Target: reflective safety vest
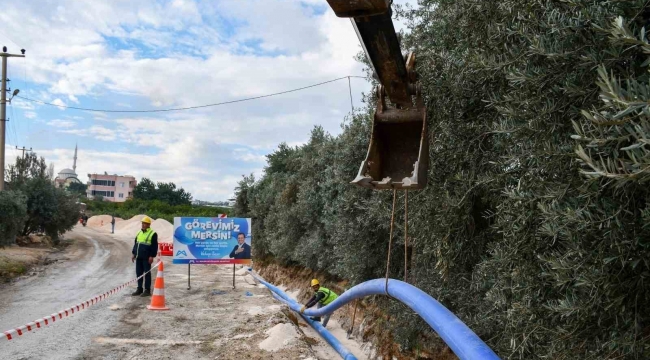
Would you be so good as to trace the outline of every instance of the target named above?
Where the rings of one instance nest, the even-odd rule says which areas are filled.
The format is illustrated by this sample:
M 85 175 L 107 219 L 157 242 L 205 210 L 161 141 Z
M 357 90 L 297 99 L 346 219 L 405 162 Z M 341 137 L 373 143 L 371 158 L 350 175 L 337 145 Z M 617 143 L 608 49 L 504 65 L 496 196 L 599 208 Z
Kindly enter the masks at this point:
M 137 246 L 136 253 L 136 257 L 139 257 L 139 253 L 141 245 L 143 247 L 143 251 L 149 251 L 149 249 L 151 245 L 152 238 L 155 233 L 151 228 L 149 228 L 145 231 L 140 231 L 137 236 L 136 238 Z
M 316 292 L 319 292 L 325 295 L 325 297 L 319 301 L 322 305 L 327 305 L 329 304 L 333 301 L 338 298 L 338 295 L 332 291 L 322 286 L 320 286 L 319 290 Z
M 151 245 L 151 240 L 153 236 L 156 232 L 149 228 L 145 231 L 140 231 L 137 236 L 137 241 L 138 243 L 142 243 L 147 245 Z

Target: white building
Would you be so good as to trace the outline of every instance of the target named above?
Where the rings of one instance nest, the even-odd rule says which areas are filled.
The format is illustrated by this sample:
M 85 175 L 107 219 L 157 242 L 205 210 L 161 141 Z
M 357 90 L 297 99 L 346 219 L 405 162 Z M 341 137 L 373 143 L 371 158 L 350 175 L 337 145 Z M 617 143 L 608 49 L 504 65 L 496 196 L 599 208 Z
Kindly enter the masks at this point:
M 88 174 L 89 179 L 88 183 L 87 196 L 89 199 L 93 199 L 97 196 L 101 196 L 105 201 L 116 202 L 123 202 L 133 197 L 133 192 L 137 184 L 135 177 L 128 175 L 123 176 L 115 174 L 111 175 L 106 173 L 102 174 Z
M 55 186 L 62 188 L 68 188 L 69 184 L 74 182 L 79 183 L 83 183 L 78 179 L 78 175 L 76 173 L 76 169 L 77 153 L 78 149 L 75 145 L 75 151 L 73 161 L 73 169 L 65 168 L 58 173 L 55 179 Z

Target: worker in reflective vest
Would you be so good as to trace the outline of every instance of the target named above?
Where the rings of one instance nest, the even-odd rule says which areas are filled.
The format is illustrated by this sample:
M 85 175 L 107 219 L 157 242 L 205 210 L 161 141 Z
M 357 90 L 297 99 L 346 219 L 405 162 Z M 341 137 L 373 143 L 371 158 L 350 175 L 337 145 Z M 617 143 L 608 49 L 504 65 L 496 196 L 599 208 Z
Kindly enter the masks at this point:
M 301 308 L 301 314 L 308 308 L 310 308 L 316 304 L 318 304 L 317 308 L 320 308 L 326 306 L 339 297 L 338 295 L 332 291 L 324 287 L 322 287 L 317 279 L 313 279 L 311 282 L 311 286 L 315 293 L 308 303 Z M 331 314 L 325 315 L 322 324 L 325 328 L 329 320 Z M 321 321 L 321 317 L 311 317 L 312 320 L 317 321 Z
M 151 219 L 146 215 L 141 221 L 143 226 L 136 236 L 134 246 L 132 252 L 132 262 L 136 262 L 136 273 L 138 277 L 138 287 L 136 291 L 130 295 L 134 296 L 143 296 L 141 297 L 151 296 L 151 274 L 150 272 L 153 261 L 157 254 L 158 250 L 157 233 L 150 228 L 151 224 Z M 143 289 L 143 278 L 139 277 L 146 273 L 144 280 L 144 292 Z

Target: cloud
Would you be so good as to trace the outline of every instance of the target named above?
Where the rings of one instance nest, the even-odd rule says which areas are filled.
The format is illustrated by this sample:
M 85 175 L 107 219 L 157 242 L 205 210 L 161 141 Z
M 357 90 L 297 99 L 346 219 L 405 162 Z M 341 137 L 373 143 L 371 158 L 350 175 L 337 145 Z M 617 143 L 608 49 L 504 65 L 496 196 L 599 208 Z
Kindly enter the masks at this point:
M 61 99 L 57 98 L 51 102 L 53 104 L 61 107 L 60 109 L 63 110 L 65 109 L 63 108 L 61 108 L 67 106 L 66 105 Z
M 242 23 L 234 38 L 246 44 L 254 44 L 262 52 L 275 52 L 293 54 L 297 54 L 309 51 L 317 51 L 321 43 L 325 40 L 325 36 L 318 27 L 313 26 L 314 22 L 318 23 L 319 18 L 311 16 L 311 11 L 296 1 L 277 1 L 256 0 L 252 1 L 227 1 L 218 3 L 217 9 L 220 13 L 238 20 Z M 288 18 L 293 20 L 287 22 Z M 270 17 L 269 14 L 276 14 Z
M 80 180 L 85 183 L 88 179 L 86 174 L 107 172 L 110 174 L 133 175 L 139 180 L 146 176 L 156 181 L 173 182 L 191 192 L 196 199 L 227 199 L 232 193 L 234 186 L 241 179 L 241 175 L 249 173 L 248 169 L 240 171 L 240 174 L 232 174 L 227 172 L 225 167 L 218 166 L 214 163 L 206 164 L 195 163 L 189 159 L 176 156 L 173 151 L 164 152 L 160 154 L 141 154 L 137 156 L 127 152 L 106 151 L 78 148 L 77 172 Z M 44 156 L 48 162 L 53 162 L 56 169 L 72 167 L 74 148 L 70 149 L 34 149 L 39 156 Z M 261 171 L 261 167 L 259 167 L 257 174 Z M 178 146 L 186 146 L 187 143 Z
M 73 127 L 78 124 L 75 122 L 71 120 L 54 119 L 56 120 L 51 120 L 46 123 L 47 125 L 52 126 L 58 128 L 68 128 Z
M 260 95 L 271 89 L 288 88 L 352 73 L 360 74 L 361 66 L 351 58 L 361 49 L 348 20 L 336 18 L 330 10 L 321 16 L 311 17 L 299 1 L 246 1 L 201 4 L 202 18 L 191 2 L 173 2 L 162 7 L 153 1 L 144 1 L 133 9 L 126 8 L 121 0 L 112 6 L 73 2 L 54 8 L 24 9 L 24 5 L 9 7 L 8 14 L 22 10 L 30 14 L 30 22 L 22 32 L 30 34 L 48 32 L 53 38 L 62 31 L 72 35 L 58 37 L 56 42 L 26 35 L 29 48 L 40 49 L 26 58 L 33 82 L 48 84 L 50 93 L 76 97 L 108 91 L 146 96 L 154 106 L 185 105 L 214 101 L 216 94 L 228 101 L 236 97 Z M 185 39 L 185 31 L 197 33 L 195 43 L 182 49 L 199 50 L 197 56 L 191 51 L 165 51 L 152 57 L 138 43 L 130 45 L 129 41 L 147 39 L 144 44 L 159 49 L 172 47 Z M 216 33 L 220 26 L 210 16 L 220 19 L 228 17 L 228 23 L 241 23 L 229 37 Z M 287 55 L 272 57 L 241 51 L 246 48 L 257 48 L 261 51 L 279 51 Z M 12 17 L 0 14 L 0 18 L 21 29 Z M 42 13 L 48 9 L 56 14 L 51 18 Z M 164 18 L 173 14 L 171 23 Z M 190 29 L 179 33 L 173 29 Z M 56 45 L 57 51 L 48 49 Z
M 28 50 L 25 60 L 12 62 L 12 69 L 25 78 L 25 86 L 21 85 L 21 95 L 60 105 L 66 100 L 82 107 L 110 109 L 152 109 L 166 107 L 183 107 L 230 101 L 292 89 L 348 75 L 362 75 L 363 66 L 353 59 L 362 50 L 348 19 L 338 19 L 324 1 L 318 0 L 245 0 L 216 2 L 144 0 L 140 1 L 118 0 L 107 2 L 61 0 L 56 2 L 12 2 L 3 5 L 0 21 L 16 43 Z M 203 200 L 218 200 L 230 195 L 243 174 L 261 173 L 266 155 L 281 142 L 300 144 L 307 141 L 313 125 L 322 125 L 328 132 L 339 133 L 341 123 L 350 110 L 347 79 L 311 89 L 253 101 L 189 111 L 148 114 L 118 114 L 65 110 L 62 114 L 79 117 L 72 120 L 51 120 L 47 123 L 58 128 L 59 136 L 43 138 L 39 145 L 46 159 L 71 166 L 73 143 L 78 141 L 86 143 L 79 160 L 80 170 L 92 172 L 117 172 L 149 177 L 157 181 L 173 181 Z M 13 99 L 25 118 L 58 119 L 62 117 L 56 108 L 39 105 L 20 99 Z M 351 83 L 355 107 L 361 107 L 361 93 L 370 91 L 369 83 L 354 78 Z M 82 167 L 82 153 L 87 156 Z M 395 1 L 412 3 L 416 0 Z
M 95 125 L 88 128 L 82 129 L 78 129 L 60 130 L 61 133 L 71 134 L 79 136 L 89 136 L 99 140 L 108 141 L 114 141 L 117 137 L 116 132 L 106 127 Z
M 31 102 L 24 100 L 23 100 L 18 97 L 11 100 L 11 106 L 25 110 L 35 110 L 36 106 Z
M 238 148 L 233 150 L 234 156 L 235 159 L 247 162 L 251 162 L 266 163 L 266 155 L 257 154 L 249 149 L 243 148 Z

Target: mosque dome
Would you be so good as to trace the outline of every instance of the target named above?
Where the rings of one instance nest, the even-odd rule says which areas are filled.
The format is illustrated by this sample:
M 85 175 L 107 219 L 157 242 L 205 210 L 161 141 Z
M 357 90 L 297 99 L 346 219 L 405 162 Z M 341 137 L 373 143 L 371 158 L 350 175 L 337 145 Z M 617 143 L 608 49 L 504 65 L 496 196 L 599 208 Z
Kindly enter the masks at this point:
M 75 178 L 76 178 L 78 177 L 76 173 L 71 169 L 67 168 L 64 169 L 63 169 L 59 172 L 57 177 L 60 179 Z

